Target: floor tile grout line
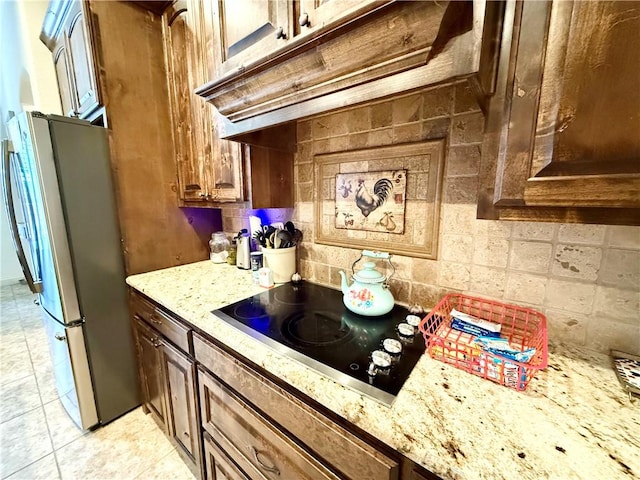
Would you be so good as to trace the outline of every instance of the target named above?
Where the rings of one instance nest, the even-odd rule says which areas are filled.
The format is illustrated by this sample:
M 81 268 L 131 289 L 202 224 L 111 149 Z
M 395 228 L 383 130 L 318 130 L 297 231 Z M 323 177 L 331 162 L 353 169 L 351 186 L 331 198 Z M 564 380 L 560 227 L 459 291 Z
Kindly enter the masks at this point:
M 30 463 L 11 473 L 7 475 L 2 477 L 0 480 L 4 480 L 30 467 L 36 463 L 42 460 L 48 456 L 54 454 L 54 452 L 52 451 L 48 453 Z
M 61 474 L 55 453 L 54 445 L 50 427 L 48 422 L 41 391 L 40 384 L 36 375 L 36 371 L 32 352 L 24 332 L 24 314 L 21 310 L 18 304 L 18 300 L 12 287 L 13 298 L 12 301 L 16 306 L 18 312 L 20 328 L 22 332 L 30 363 L 32 374 L 36 383 L 36 388 L 40 402 L 39 406 L 14 417 L 14 419 L 40 408 L 45 421 L 51 451 L 18 470 L 3 478 L 6 478 L 19 472 L 41 460 L 50 454 L 54 454 L 54 458 L 59 475 Z M 25 296 L 25 302 L 30 298 Z

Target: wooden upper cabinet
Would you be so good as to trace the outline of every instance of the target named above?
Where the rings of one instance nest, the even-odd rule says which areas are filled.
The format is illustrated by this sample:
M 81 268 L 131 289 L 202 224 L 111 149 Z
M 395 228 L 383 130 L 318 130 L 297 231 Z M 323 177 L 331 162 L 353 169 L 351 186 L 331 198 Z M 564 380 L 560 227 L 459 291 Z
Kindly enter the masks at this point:
M 88 32 L 89 27 L 81 1 L 74 1 L 69 12 L 69 19 L 65 31 L 65 35 L 68 39 L 68 44 L 71 60 L 73 66 L 72 71 L 71 82 L 74 86 L 76 115 L 83 118 L 94 110 L 100 103 L 99 98 L 91 44 Z
M 205 201 L 207 188 L 205 182 L 202 159 L 196 156 L 195 149 L 193 106 L 194 99 L 190 88 L 192 81 L 190 73 L 192 44 L 194 37 L 194 30 L 189 16 L 187 2 L 177 2 L 174 6 L 164 13 L 164 32 L 167 70 L 169 79 L 168 83 L 173 130 L 176 165 L 177 169 L 180 199 L 184 201 Z
M 249 24 L 242 6 L 252 4 L 247 1 L 213 2 L 212 28 L 219 40 L 210 47 L 214 57 L 219 57 L 218 65 L 196 92 L 210 102 L 226 120 L 222 125 L 224 138 L 236 138 L 241 135 L 350 105 L 390 96 L 457 78 L 475 76 L 485 65 L 492 66 L 499 21 L 485 21 L 501 10 L 503 4 L 481 0 L 469 2 L 354 0 L 306 0 L 286 2 L 258 2 L 262 7 L 253 11 L 253 19 Z M 286 39 L 276 39 L 281 16 L 290 22 Z
M 209 57 L 205 44 L 209 39 L 204 34 L 204 19 L 205 5 L 214 2 L 178 1 L 164 13 L 165 41 L 169 89 L 179 186 L 180 199 L 185 205 L 194 203 L 214 206 L 221 202 L 243 201 L 242 172 L 242 152 L 240 143 L 219 140 L 217 129 L 215 110 L 192 91 L 201 83 L 205 73 L 214 63 Z
M 293 2 L 289 0 L 222 0 L 211 2 L 215 21 L 213 25 L 219 39 L 220 63 L 219 75 L 266 56 L 280 48 L 286 45 L 287 40 L 291 39 L 294 33 L 293 20 Z
M 487 172 L 478 210 L 480 218 L 528 219 L 613 224 L 640 224 L 640 92 L 638 88 L 640 57 L 640 5 L 636 2 L 584 2 L 554 1 L 550 2 L 510 2 L 506 10 L 505 31 L 499 69 L 497 95 L 490 102 L 483 156 L 483 172 Z
M 79 0 L 51 1 L 40 38 L 52 52 L 63 112 L 67 116 L 74 116 L 82 118 L 91 118 L 101 103 L 94 61 L 93 50 L 90 32 L 91 28 L 87 11 L 87 4 Z
M 53 52 L 54 65 L 57 79 L 63 114 L 67 116 L 74 116 L 76 111 L 75 102 L 76 95 L 74 89 L 75 87 L 71 80 L 73 78 L 73 74 L 69 59 L 66 42 L 66 38 L 63 36 L 56 45 Z
M 315 30 L 329 26 L 337 22 L 346 21 L 355 14 L 361 14 L 379 7 L 390 2 L 387 0 L 301 0 L 296 5 L 297 9 L 296 14 L 296 29 L 299 35 L 304 35 Z

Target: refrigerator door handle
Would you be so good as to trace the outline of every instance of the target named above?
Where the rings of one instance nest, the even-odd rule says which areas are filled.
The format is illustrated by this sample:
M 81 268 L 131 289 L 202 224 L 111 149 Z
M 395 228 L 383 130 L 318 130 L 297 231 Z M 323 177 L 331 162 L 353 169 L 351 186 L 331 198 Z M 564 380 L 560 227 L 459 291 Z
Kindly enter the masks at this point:
M 13 149 L 11 142 L 6 139 L 2 141 L 3 159 L 2 167 L 3 185 L 3 195 L 8 218 L 10 223 L 10 229 L 17 256 L 27 283 L 32 293 L 42 293 L 42 282 L 40 279 L 34 280 L 25 255 L 22 243 L 20 239 L 13 200 L 11 181 L 11 156 Z

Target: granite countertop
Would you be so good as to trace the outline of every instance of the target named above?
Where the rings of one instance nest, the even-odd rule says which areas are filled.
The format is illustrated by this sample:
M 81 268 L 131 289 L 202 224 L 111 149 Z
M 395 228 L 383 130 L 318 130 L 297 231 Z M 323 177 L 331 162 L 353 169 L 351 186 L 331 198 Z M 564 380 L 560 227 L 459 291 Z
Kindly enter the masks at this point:
M 387 407 L 328 378 L 272 350 L 211 314 L 210 311 L 264 290 L 251 282 L 251 273 L 231 266 L 205 261 L 127 277 L 128 284 L 239 353 L 429 470 L 445 479 L 628 479 L 640 477 L 640 402 L 632 403 L 618 382 L 608 356 L 571 346 L 549 345 L 549 367 L 537 374 L 525 392 L 518 392 L 459 370 L 423 355 L 391 407 Z

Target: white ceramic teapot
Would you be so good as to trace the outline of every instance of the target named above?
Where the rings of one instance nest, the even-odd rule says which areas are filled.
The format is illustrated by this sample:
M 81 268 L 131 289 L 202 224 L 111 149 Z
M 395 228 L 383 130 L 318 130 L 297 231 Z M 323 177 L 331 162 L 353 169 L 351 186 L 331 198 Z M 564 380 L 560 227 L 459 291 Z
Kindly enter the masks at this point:
M 363 268 L 356 273 L 354 269 L 355 265 L 364 257 L 375 259 L 386 259 L 392 267 L 393 271 L 389 278 L 394 274 L 395 268 L 391 262 L 391 254 L 384 252 L 378 252 L 363 250 L 360 256 L 352 266 L 353 278 L 353 283 L 348 285 L 345 271 L 339 271 L 342 279 L 341 289 L 343 293 L 343 302 L 348 309 L 355 313 L 366 316 L 379 316 L 384 315 L 392 310 L 394 305 L 394 298 L 386 283 L 387 277 L 375 269 L 375 263 L 370 261 L 364 263 Z

